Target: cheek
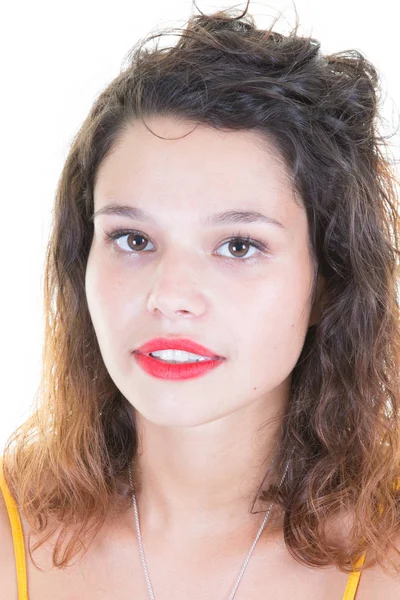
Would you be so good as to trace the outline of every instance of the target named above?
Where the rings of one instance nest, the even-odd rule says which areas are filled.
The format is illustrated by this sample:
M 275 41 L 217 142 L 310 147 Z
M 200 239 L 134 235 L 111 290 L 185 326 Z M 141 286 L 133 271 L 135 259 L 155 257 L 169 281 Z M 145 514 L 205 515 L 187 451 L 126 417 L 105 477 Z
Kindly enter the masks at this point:
M 100 343 L 102 339 L 109 341 L 110 336 L 118 335 L 118 331 L 123 330 L 124 313 L 124 309 L 127 305 L 127 299 L 124 298 L 124 290 L 117 278 L 114 272 L 92 256 L 89 258 L 86 272 L 85 283 L 87 301 L 89 310 L 94 327 Z
M 291 372 L 296 364 L 302 350 L 309 323 L 311 275 L 307 274 L 300 278 L 290 277 L 271 280 L 267 285 L 259 286 L 247 294 L 247 298 L 239 300 L 232 305 L 232 310 L 235 314 L 231 313 L 230 320 L 236 324 L 234 330 L 236 351 L 238 356 L 249 364 L 248 374 L 252 373 L 255 380 L 266 378 L 271 382 L 275 377 L 278 382 L 284 380 Z

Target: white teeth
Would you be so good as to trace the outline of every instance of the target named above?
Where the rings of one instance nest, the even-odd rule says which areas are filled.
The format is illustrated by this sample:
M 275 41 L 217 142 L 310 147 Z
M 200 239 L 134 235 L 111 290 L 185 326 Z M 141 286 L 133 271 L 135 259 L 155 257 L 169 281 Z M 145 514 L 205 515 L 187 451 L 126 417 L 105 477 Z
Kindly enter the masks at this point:
M 185 351 L 168 349 L 170 350 L 165 350 L 155 351 L 150 353 L 151 356 L 156 357 L 168 362 L 178 363 L 187 362 L 197 362 L 206 360 L 210 360 L 210 357 L 206 357 L 199 355 L 191 353 Z

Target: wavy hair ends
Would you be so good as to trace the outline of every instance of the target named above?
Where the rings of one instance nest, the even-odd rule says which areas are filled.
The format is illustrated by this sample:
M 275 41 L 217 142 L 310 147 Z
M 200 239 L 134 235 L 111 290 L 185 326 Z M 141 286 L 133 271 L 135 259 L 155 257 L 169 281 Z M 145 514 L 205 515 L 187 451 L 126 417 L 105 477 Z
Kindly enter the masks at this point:
M 131 501 L 127 469 L 137 454 L 137 433 L 133 408 L 112 381 L 102 360 L 85 298 L 85 270 L 93 233 L 93 191 L 97 169 L 133 121 L 161 115 L 229 130 L 252 129 L 279 151 L 309 220 L 310 244 L 318 273 L 325 279 L 324 300 L 319 321 L 308 330 L 303 350 L 293 372 L 290 403 L 284 416 L 278 457 L 269 474 L 271 484 L 260 486 L 258 497 L 266 501 L 273 498 L 284 514 L 284 538 L 289 552 L 302 564 L 320 567 L 332 565 L 347 573 L 368 548 L 375 558 L 364 566 L 380 563 L 384 569 L 399 528 L 400 490 L 395 486 L 400 473 L 399 421 L 400 321 L 397 289 L 399 270 L 399 216 L 395 174 L 384 151 L 387 142 L 378 132 L 380 79 L 374 66 L 356 49 L 323 56 L 318 40 L 298 35 L 298 25 L 286 36 L 274 29 L 277 18 L 267 30 L 257 28 L 247 6 L 240 16 L 229 10 L 191 16 L 184 28 L 173 31 L 179 40 L 170 47 L 146 49 L 147 42 L 171 31 L 150 35 L 133 47 L 124 70 L 101 92 L 74 139 L 57 187 L 51 236 L 47 247 L 44 286 L 45 331 L 41 380 L 31 416 L 8 438 L 4 453 L 5 478 L 28 522 L 39 538 L 29 554 L 60 529 L 53 553 L 53 566 L 64 567 L 86 546 L 81 540 L 94 537 L 111 511 L 128 511 Z M 341 517 L 348 523 L 345 536 L 332 534 Z M 277 497 L 276 486 L 290 457 L 288 473 Z

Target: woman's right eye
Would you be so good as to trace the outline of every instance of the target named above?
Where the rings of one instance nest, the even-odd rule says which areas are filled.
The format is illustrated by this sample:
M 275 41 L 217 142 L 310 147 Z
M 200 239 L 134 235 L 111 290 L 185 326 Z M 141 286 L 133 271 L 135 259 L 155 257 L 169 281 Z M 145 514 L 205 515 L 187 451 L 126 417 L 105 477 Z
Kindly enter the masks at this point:
M 141 233 L 137 231 L 127 230 L 115 230 L 113 231 L 105 232 L 110 241 L 115 242 L 123 238 L 127 238 L 126 241 L 125 248 L 123 244 L 117 244 L 118 248 L 120 248 L 123 252 L 130 253 L 133 251 L 143 251 L 149 241 L 148 238 Z

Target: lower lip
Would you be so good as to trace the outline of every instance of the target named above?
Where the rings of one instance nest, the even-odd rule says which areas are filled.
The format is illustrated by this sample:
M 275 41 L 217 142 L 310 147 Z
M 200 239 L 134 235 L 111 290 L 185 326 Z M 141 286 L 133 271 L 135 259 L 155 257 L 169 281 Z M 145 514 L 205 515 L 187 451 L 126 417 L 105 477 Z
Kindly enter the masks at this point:
M 140 353 L 134 353 L 134 357 L 141 368 L 149 374 L 157 378 L 173 380 L 182 380 L 194 378 L 201 376 L 220 365 L 223 361 L 220 359 L 203 361 L 192 363 L 172 364 L 158 360 L 148 355 Z

